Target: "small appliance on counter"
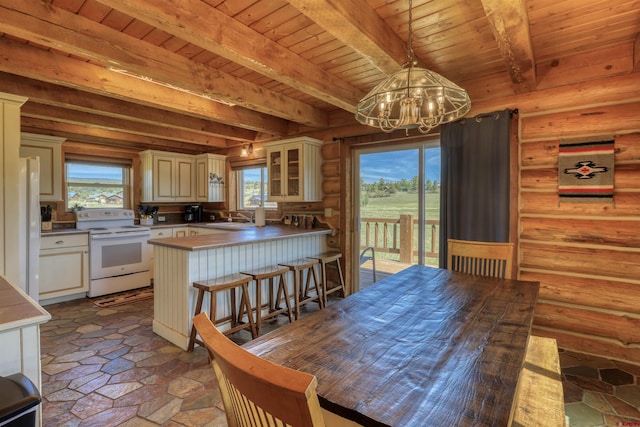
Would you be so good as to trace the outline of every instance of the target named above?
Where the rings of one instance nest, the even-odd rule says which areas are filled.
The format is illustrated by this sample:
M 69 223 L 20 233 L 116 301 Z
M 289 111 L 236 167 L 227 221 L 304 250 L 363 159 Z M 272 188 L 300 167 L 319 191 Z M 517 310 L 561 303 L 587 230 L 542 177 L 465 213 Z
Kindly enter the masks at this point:
M 184 221 L 190 223 L 202 222 L 202 206 L 198 205 L 186 205 L 184 213 Z
M 44 231 L 48 231 L 52 230 L 52 208 L 49 204 L 45 206 L 41 206 L 40 208 L 41 220 L 41 230 Z

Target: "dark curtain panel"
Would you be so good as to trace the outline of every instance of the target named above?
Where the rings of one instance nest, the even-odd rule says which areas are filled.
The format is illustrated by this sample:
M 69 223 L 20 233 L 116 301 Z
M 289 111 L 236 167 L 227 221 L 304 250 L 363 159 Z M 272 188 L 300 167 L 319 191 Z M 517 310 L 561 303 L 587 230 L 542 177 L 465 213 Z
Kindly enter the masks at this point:
M 495 242 L 507 242 L 509 238 L 509 212 L 510 166 L 509 146 L 510 132 L 510 110 L 506 110 L 466 119 L 441 126 L 441 178 L 440 233 L 440 267 L 446 267 L 447 238 Z

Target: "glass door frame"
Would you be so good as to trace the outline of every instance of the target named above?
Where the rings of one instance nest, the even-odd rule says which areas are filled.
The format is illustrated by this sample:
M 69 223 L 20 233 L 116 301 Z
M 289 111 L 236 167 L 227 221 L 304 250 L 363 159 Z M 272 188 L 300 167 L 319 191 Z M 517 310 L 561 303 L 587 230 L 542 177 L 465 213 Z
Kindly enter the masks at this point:
M 352 255 L 353 270 L 352 275 L 352 293 L 360 289 L 360 226 L 361 222 L 360 205 L 360 176 L 361 172 L 360 163 L 360 156 L 365 154 L 416 149 L 418 150 L 418 200 L 419 224 L 423 224 L 418 229 L 418 264 L 423 265 L 425 256 L 425 221 L 426 217 L 425 176 L 425 149 L 436 147 L 440 145 L 439 135 L 427 136 L 420 140 L 413 142 L 393 144 L 377 144 L 373 146 L 353 146 L 351 152 L 351 168 L 352 172 L 351 179 L 352 192 L 351 209 L 354 214 L 353 221 L 351 248 L 354 248 Z

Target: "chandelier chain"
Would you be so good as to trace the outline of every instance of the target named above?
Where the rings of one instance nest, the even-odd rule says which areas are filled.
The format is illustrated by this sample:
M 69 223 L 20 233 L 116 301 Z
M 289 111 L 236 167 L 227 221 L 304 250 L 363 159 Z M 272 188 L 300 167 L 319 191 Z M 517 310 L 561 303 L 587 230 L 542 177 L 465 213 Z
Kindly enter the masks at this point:
M 412 66 L 414 62 L 414 52 L 412 46 L 413 37 L 412 18 L 412 0 L 409 0 L 409 23 L 408 28 L 409 30 L 407 42 L 407 50 L 409 62 L 409 66 Z

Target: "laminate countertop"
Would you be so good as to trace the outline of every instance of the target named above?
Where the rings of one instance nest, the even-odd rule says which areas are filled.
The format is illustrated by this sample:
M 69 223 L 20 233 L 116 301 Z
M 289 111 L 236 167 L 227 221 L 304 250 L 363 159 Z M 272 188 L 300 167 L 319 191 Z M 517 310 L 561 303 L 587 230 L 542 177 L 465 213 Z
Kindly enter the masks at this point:
M 188 251 L 198 251 L 229 246 L 233 246 L 291 238 L 305 236 L 309 236 L 321 234 L 331 234 L 334 232 L 330 229 L 320 228 L 304 229 L 290 226 L 278 225 L 269 225 L 262 227 L 249 226 L 231 230 L 226 229 L 215 226 L 205 226 L 201 225 L 200 228 L 210 228 L 215 230 L 216 234 L 207 234 L 194 236 L 180 237 L 171 237 L 149 240 L 147 243 L 158 246 L 163 246 Z
M 46 323 L 51 317 L 49 313 L 37 304 L 23 292 L 8 282 L 4 277 L 0 277 L 0 332 L 3 331 L 37 323 Z

